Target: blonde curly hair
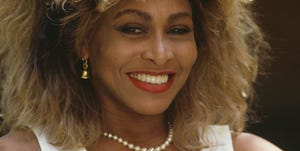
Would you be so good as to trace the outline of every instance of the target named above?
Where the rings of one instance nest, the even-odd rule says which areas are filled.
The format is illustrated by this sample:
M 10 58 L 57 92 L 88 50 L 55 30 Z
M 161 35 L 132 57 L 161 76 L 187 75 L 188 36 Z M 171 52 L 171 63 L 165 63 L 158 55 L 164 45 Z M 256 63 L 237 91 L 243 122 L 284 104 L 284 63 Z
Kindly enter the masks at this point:
M 83 0 L 50 0 L 46 1 L 36 0 L 21 1 L 17 0 L 0 0 L 0 31 L 1 91 L 1 107 L 4 117 L 4 127 L 15 129 L 39 128 L 47 132 L 51 143 L 65 149 L 73 149 L 84 145 L 88 145 L 96 142 L 102 134 L 103 127 L 101 117 L 100 102 L 95 99 L 95 93 L 90 81 L 84 81 L 80 79 L 78 66 L 80 57 L 77 52 L 81 47 L 93 34 L 96 29 L 97 25 L 101 23 L 101 17 L 107 8 L 102 5 L 103 1 Z M 192 10 L 196 41 L 198 49 L 198 57 L 187 81 L 166 112 L 167 119 L 172 122 L 174 127 L 174 143 L 179 150 L 198 150 L 205 146 L 205 142 L 199 134 L 205 134 L 208 126 L 212 124 L 227 124 L 235 131 L 243 131 L 247 117 L 247 105 L 253 93 L 253 85 L 255 81 L 263 60 L 266 56 L 267 45 L 259 28 L 252 17 L 251 4 L 245 0 L 189 0 Z

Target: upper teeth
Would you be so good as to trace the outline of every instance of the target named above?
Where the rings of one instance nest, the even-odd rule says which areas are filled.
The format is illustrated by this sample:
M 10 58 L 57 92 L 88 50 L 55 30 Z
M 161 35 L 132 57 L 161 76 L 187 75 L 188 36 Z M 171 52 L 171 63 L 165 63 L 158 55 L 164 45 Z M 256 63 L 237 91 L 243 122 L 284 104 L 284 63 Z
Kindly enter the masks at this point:
M 168 76 L 167 74 L 161 75 L 152 75 L 141 73 L 131 73 L 130 76 L 131 77 L 144 82 L 154 84 L 162 84 L 167 82 L 168 80 Z

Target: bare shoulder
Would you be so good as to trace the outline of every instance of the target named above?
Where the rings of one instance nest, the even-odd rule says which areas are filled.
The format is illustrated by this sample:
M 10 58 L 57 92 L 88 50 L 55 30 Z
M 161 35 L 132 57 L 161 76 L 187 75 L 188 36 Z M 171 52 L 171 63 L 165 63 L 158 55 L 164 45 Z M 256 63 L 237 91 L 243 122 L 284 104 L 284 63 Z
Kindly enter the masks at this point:
M 36 138 L 34 134 L 30 131 L 12 131 L 0 138 L 0 151 L 40 151 L 40 148 Z
M 235 151 L 282 151 L 282 150 L 273 144 L 266 140 L 258 136 L 248 133 L 233 133 L 232 137 L 234 148 Z

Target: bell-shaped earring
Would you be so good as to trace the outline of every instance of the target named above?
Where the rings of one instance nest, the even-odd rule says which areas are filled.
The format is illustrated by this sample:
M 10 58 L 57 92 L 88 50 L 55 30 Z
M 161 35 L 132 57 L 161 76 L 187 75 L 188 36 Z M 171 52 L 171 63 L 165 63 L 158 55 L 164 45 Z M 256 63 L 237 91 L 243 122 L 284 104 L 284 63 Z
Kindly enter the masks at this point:
M 84 58 L 82 58 L 82 64 L 83 62 L 82 67 L 83 68 L 81 78 L 85 80 L 88 79 L 89 79 L 88 66 L 88 60 Z

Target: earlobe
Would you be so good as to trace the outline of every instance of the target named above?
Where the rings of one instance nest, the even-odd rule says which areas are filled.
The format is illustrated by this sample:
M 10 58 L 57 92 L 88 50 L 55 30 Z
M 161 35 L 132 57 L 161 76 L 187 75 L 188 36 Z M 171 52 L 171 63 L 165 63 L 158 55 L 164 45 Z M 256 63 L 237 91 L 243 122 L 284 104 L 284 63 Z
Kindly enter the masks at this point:
M 82 46 L 78 49 L 77 53 L 79 57 L 79 58 L 83 58 L 88 59 L 89 57 L 89 52 L 88 48 L 86 44 L 82 44 Z

